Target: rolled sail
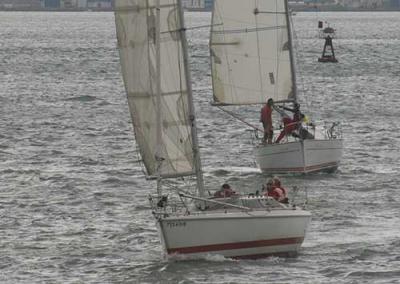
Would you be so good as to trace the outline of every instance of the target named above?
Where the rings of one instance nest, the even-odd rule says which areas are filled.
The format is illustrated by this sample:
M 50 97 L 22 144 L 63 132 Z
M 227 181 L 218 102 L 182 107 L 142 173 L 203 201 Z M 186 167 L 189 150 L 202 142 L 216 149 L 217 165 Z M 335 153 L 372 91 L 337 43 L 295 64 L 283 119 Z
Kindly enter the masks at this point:
M 286 0 L 215 0 L 212 18 L 212 24 L 210 45 L 214 99 L 215 103 L 238 105 L 265 103 L 269 97 L 279 101 L 293 99 L 293 85 L 289 48 L 287 15 L 285 3 Z
M 115 17 L 119 50 L 123 77 L 136 139 L 148 175 L 153 176 L 159 174 L 164 177 L 188 175 L 194 172 L 191 132 L 191 123 L 189 117 L 188 97 L 183 58 L 183 52 L 179 32 L 181 28 L 176 0 L 160 0 L 160 50 L 161 104 L 160 110 L 158 113 L 157 100 L 156 40 L 156 0 L 115 0 Z M 161 115 L 161 146 L 157 141 L 157 115 Z

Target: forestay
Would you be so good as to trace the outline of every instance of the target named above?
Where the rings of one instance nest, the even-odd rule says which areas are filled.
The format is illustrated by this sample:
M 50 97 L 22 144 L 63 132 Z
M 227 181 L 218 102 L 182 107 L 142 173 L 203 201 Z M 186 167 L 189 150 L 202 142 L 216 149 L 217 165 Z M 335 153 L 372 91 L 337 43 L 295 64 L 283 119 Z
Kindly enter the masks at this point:
M 268 98 L 272 98 L 277 101 L 286 100 L 294 98 L 294 85 L 292 77 L 292 70 L 289 41 L 288 22 L 285 0 L 215 0 L 213 13 L 210 45 L 214 98 L 215 103 L 236 105 L 265 103 Z
M 145 167 L 149 176 L 161 175 L 163 177 L 172 177 L 193 174 L 194 170 L 191 131 L 191 122 L 189 116 L 188 95 L 183 58 L 182 44 L 179 33 L 180 27 L 178 8 L 176 0 L 160 0 L 160 69 L 157 73 L 156 66 L 156 0 L 116 0 L 115 5 L 115 16 L 119 49 L 123 76 L 136 138 Z M 159 110 L 157 107 L 157 74 L 160 74 L 161 86 L 161 105 Z M 161 115 L 161 141 L 159 147 L 157 140 L 157 115 Z

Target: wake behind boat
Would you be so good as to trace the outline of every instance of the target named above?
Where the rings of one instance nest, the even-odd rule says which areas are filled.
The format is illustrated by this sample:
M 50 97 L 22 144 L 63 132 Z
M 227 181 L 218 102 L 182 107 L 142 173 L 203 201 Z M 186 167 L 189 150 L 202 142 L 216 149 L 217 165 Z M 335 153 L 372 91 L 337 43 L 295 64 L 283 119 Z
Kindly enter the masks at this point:
M 149 198 L 159 231 L 164 250 L 167 255 L 180 255 L 197 256 L 207 254 L 216 254 L 228 257 L 242 258 L 249 257 L 253 258 L 276 254 L 296 254 L 302 244 L 311 214 L 300 206 L 284 204 L 262 196 L 233 196 L 229 198 L 214 198 L 206 196 L 198 144 L 195 114 L 194 110 L 182 5 L 180 0 L 115 0 L 115 16 L 122 71 L 137 145 L 149 180 L 157 180 L 156 195 Z M 194 185 L 195 193 L 186 193 Z
M 280 108 L 281 118 L 283 122 L 282 135 L 272 135 L 272 121 L 269 129 L 264 128 L 261 132 L 268 133 L 268 139 L 260 139 L 254 150 L 256 160 L 261 170 L 268 173 L 306 173 L 325 170 L 332 171 L 338 168 L 342 156 L 343 144 L 341 133 L 334 123 L 321 131 L 315 128 L 315 124 L 304 125 L 300 119 L 293 119 L 288 124 L 282 109 L 289 107 L 293 109 L 298 105 L 298 95 L 290 17 L 287 1 L 215 0 L 212 21 L 210 48 L 213 84 L 214 104 L 237 118 L 233 112 L 227 110 L 226 106 L 245 106 L 266 104 L 269 100 L 274 101 L 275 107 Z M 259 128 L 249 123 L 245 122 L 248 127 Z

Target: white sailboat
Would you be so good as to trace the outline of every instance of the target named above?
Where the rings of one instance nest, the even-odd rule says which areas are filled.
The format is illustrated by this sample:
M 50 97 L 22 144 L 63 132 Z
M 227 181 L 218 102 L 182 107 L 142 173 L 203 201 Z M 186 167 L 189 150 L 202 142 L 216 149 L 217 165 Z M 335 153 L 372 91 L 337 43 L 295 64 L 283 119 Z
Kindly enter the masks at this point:
M 263 104 L 271 97 L 277 105 L 283 106 L 297 103 L 298 93 L 296 82 L 295 62 L 293 52 L 292 35 L 287 0 L 262 0 L 258 1 L 248 0 L 215 0 L 212 21 L 210 45 L 214 99 L 214 104 L 233 115 L 231 111 L 226 110 L 226 106 L 239 106 Z M 269 173 L 306 173 L 320 171 L 332 171 L 338 168 L 342 156 L 343 144 L 340 130 L 333 125 L 324 129 L 310 127 L 306 130 L 313 133 L 307 138 L 287 136 L 283 142 L 279 143 L 267 144 L 260 141 L 254 150 L 257 163 L 262 171 Z
M 117 34 L 123 77 L 136 139 L 145 168 L 147 179 L 157 179 L 157 193 L 149 198 L 166 255 L 183 255 L 191 257 L 216 254 L 236 258 L 256 258 L 274 254 L 295 255 L 303 242 L 311 214 L 300 206 L 282 204 L 269 197 L 236 196 L 231 198 L 211 198 L 205 196 L 196 130 L 196 123 L 193 103 L 185 32 L 181 0 L 115 0 L 115 15 Z M 188 194 L 187 183 L 184 188 L 178 184 L 181 179 L 195 179 L 196 194 Z

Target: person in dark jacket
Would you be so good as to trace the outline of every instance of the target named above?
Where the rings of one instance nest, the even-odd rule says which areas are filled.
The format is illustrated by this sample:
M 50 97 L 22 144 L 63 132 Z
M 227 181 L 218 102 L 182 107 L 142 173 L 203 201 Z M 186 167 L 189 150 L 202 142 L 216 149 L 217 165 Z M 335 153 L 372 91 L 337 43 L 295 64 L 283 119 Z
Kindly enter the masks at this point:
M 215 198 L 221 198 L 230 197 L 238 194 L 234 191 L 233 191 L 229 184 L 226 184 L 226 183 L 222 185 L 221 189 L 215 192 L 214 195 Z

